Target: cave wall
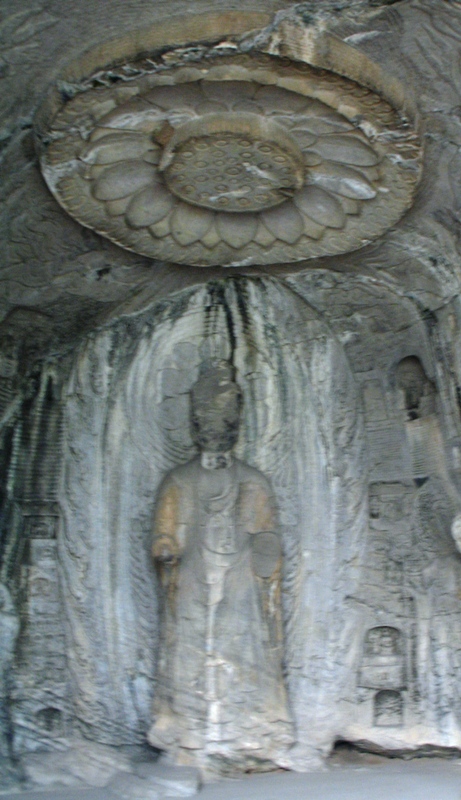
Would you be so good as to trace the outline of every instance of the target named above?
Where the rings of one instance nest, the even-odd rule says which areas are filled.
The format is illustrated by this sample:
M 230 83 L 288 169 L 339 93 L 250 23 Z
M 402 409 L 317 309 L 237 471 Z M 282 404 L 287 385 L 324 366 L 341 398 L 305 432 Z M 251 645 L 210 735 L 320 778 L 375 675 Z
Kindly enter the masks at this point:
M 286 681 L 298 736 L 291 766 L 306 769 L 314 752 L 325 756 L 338 738 L 397 753 L 425 746 L 461 748 L 460 562 L 457 533 L 460 510 L 461 433 L 460 398 L 460 201 L 459 50 L 461 10 L 458 2 L 407 0 L 391 3 L 306 3 L 293 7 L 271 3 L 251 26 L 273 42 L 283 29 L 326 30 L 378 63 L 385 74 L 405 84 L 416 109 L 424 145 L 423 177 L 412 207 L 385 235 L 355 252 L 281 267 L 196 268 L 155 261 L 121 249 L 67 216 L 46 189 L 33 146 L 32 123 L 41 101 L 63 66 L 99 41 L 154 22 L 152 4 L 134 1 L 111 4 L 36 3 L 19 10 L 5 4 L 0 32 L 4 42 L 2 61 L 2 248 L 0 315 L 0 581 L 5 590 L 1 612 L 3 642 L 0 754 L 5 759 L 39 749 L 68 747 L 77 734 L 110 746 L 144 742 L 155 685 L 157 618 L 155 577 L 148 550 L 155 493 L 163 474 L 195 453 L 188 431 L 188 393 L 202 359 L 211 356 L 232 359 L 244 397 L 244 415 L 237 455 L 271 477 L 279 507 L 284 550 L 283 605 L 286 636 Z M 193 11 L 213 17 L 218 4 L 197 2 Z M 190 8 L 175 2 L 167 14 L 190 14 Z M 243 18 L 243 5 L 234 1 L 228 11 Z

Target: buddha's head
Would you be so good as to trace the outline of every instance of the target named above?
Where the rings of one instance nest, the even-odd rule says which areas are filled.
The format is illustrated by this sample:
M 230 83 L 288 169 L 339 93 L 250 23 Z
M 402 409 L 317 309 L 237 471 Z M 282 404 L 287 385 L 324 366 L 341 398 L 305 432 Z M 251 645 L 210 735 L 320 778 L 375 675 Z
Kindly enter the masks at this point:
M 218 453 L 231 451 L 237 441 L 242 397 L 240 388 L 234 379 L 234 371 L 231 365 L 225 361 L 209 361 L 202 364 L 198 379 L 191 389 L 191 426 L 193 439 L 201 451 Z

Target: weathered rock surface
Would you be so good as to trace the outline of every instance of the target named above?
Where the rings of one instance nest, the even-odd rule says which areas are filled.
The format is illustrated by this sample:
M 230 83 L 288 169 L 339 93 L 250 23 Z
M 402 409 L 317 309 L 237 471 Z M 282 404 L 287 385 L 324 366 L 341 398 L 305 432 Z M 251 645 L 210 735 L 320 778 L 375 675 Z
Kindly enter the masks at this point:
M 149 550 L 154 500 L 163 476 L 196 454 L 189 430 L 189 393 L 202 362 L 209 357 L 232 359 L 245 403 L 236 455 L 271 479 L 277 501 L 283 549 L 281 596 L 285 640 L 284 671 L 297 740 L 284 766 L 302 771 L 320 763 L 339 737 L 385 752 L 409 753 L 428 746 L 461 750 L 461 559 L 459 551 L 461 500 L 460 114 L 459 109 L 461 5 L 438 0 L 303 3 L 293 6 L 209 2 L 156 4 L 142 0 L 48 3 L 3 3 L 0 26 L 2 135 L 0 314 L 0 581 L 12 598 L 0 662 L 8 664 L 0 709 L 0 752 L 22 758 L 29 781 L 38 785 L 105 786 L 163 796 L 157 767 L 136 766 L 116 748 L 143 743 L 152 718 L 158 644 L 158 589 Z M 57 205 L 41 178 L 30 127 L 51 85 L 62 100 L 85 87 L 83 73 L 95 76 L 92 91 L 118 91 L 124 109 L 131 87 L 112 63 L 134 49 L 153 55 L 145 43 L 154 42 L 156 66 L 172 67 L 155 36 L 164 20 L 178 48 L 195 45 L 180 56 L 191 70 L 208 48 L 220 45 L 229 57 L 237 46 L 251 60 L 252 52 L 326 65 L 348 77 L 358 64 L 374 62 L 380 67 L 369 79 L 374 92 L 380 75 L 400 109 L 407 100 L 409 119 L 424 135 L 423 175 L 413 205 L 398 223 L 355 252 L 315 259 L 293 268 L 280 257 L 278 265 L 199 269 L 153 260 L 120 248 L 74 221 Z M 272 246 L 272 235 L 301 236 L 297 213 L 277 220 L 273 228 L 263 229 L 225 217 L 218 234 L 243 245 L 250 234 L 261 248 Z M 351 183 L 350 169 L 371 167 L 341 161 L 339 173 L 327 167 L 315 188 L 366 191 L 388 188 L 377 175 Z M 173 218 L 179 244 L 191 233 L 211 249 L 215 241 L 208 216 L 183 210 Z M 330 199 L 322 211 L 341 236 L 343 215 Z M 97 171 L 106 164 L 91 164 L 95 192 L 104 196 L 108 187 Z M 132 224 L 146 221 L 139 197 L 128 213 Z M 342 209 L 349 219 L 363 220 L 350 196 Z M 323 161 L 331 161 L 332 154 L 322 132 Z M 15 775 L 8 763 L 1 776 L 4 786 Z M 81 57 L 79 78 L 65 69 Z M 119 141 L 111 140 L 109 158 L 118 156 Z M 121 180 L 118 168 L 109 181 L 111 191 Z M 94 146 L 88 156 L 98 159 L 105 148 Z M 184 13 L 192 36 L 184 42 Z M 88 743 L 68 747 L 82 734 Z M 339 138 L 342 158 L 349 147 Z
M 195 795 L 200 787 L 199 771 L 191 767 L 174 766 L 159 762 L 153 763 L 144 762 L 136 765 L 134 774 L 119 775 L 110 783 L 108 788 L 117 796 L 126 800 L 155 800 L 166 797 L 189 797 Z
M 71 787 L 105 787 L 117 774 L 130 772 L 131 768 L 130 759 L 120 751 L 94 742 L 85 742 L 81 741 L 72 743 L 71 747 L 65 752 L 40 752 L 29 754 L 22 759 L 22 764 L 26 778 L 31 784 L 44 787 L 60 785 Z

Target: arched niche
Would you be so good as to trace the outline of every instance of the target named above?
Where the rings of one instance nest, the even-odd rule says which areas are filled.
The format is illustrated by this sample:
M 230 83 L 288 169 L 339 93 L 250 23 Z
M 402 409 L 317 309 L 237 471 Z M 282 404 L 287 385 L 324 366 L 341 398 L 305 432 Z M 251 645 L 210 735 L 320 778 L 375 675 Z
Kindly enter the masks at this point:
M 429 415 L 435 413 L 435 385 L 427 376 L 423 366 L 419 358 L 413 354 L 405 357 L 396 365 L 394 379 L 396 387 L 401 392 L 400 404 L 405 411 L 408 420 L 415 420 Z
M 189 460 L 195 452 L 189 433 L 189 392 L 201 361 L 211 356 L 232 360 L 245 401 L 236 455 L 271 478 L 277 500 L 284 551 L 283 588 L 286 681 L 299 740 L 292 764 L 305 765 L 313 748 L 327 751 L 334 740 L 339 705 L 337 701 L 347 681 L 356 613 L 345 599 L 355 592 L 366 534 L 365 471 L 361 409 L 352 375 L 341 345 L 311 306 L 275 280 L 242 278 L 216 282 L 174 296 L 160 306 L 114 322 L 92 336 L 79 351 L 68 387 L 64 424 L 64 462 L 61 492 L 62 520 L 59 545 L 75 712 L 87 736 L 112 743 L 143 741 L 149 723 L 154 689 L 157 630 L 156 584 L 149 551 L 152 512 L 159 483 L 169 468 Z
M 402 656 L 403 640 L 402 632 L 391 626 L 375 626 L 367 631 L 364 641 L 364 655 L 370 658 L 374 658 L 398 656 Z

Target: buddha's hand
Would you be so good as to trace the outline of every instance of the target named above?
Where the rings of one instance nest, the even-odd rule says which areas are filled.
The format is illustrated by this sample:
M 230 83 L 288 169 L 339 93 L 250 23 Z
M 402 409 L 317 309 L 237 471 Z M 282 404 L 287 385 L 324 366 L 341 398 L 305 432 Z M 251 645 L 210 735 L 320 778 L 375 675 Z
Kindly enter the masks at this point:
M 176 561 L 179 556 L 179 551 L 177 542 L 171 536 L 161 535 L 155 539 L 152 548 L 152 555 L 154 559 L 164 563 L 170 563 Z

